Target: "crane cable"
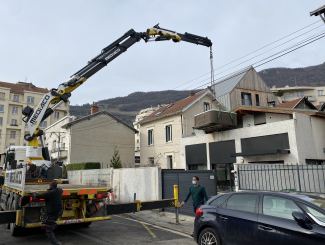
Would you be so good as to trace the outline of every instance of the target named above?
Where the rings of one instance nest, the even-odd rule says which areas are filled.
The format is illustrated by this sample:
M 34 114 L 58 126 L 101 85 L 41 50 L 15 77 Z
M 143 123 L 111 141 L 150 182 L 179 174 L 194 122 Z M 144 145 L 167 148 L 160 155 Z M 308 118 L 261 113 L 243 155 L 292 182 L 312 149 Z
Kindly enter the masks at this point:
M 215 71 L 214 73 L 213 58 L 213 53 L 212 46 L 210 46 L 210 61 L 211 77 L 211 87 L 214 98 L 215 96 L 215 92 L 213 84 L 214 84 L 214 77 Z

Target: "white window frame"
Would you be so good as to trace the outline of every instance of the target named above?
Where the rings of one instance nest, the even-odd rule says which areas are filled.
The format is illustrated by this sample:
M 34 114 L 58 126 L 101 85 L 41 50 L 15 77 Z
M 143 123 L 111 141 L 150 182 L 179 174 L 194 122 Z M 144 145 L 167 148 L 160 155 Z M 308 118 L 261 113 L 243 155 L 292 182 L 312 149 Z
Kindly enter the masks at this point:
M 203 105 L 203 111 L 205 112 L 210 110 L 211 108 L 211 104 L 208 102 L 204 102 Z
M 324 95 L 324 90 L 317 90 L 317 95 L 320 96 L 324 96 L 325 94 Z
M 5 100 L 5 94 L 6 96 L 5 92 L 0 92 L 0 100 Z
M 16 119 L 11 119 L 10 125 L 13 126 L 18 126 L 18 120 Z
M 20 100 L 20 98 L 19 94 L 13 94 L 12 97 L 12 101 L 17 102 L 21 101 Z
M 13 115 L 17 115 L 18 114 L 18 110 L 19 110 L 18 106 L 13 106 L 12 109 L 12 113 Z
M 54 119 L 59 119 L 60 117 L 60 112 L 58 111 L 54 111 Z
M 172 124 L 169 124 L 165 126 L 165 141 L 166 143 L 171 142 L 172 142 Z M 169 131 L 167 130 L 170 129 Z
M 148 146 L 154 145 L 154 129 L 152 128 L 147 130 L 147 134 L 148 138 L 147 136 L 147 142 Z M 151 139 L 149 133 L 149 132 L 151 132 Z
M 27 104 L 30 105 L 34 105 L 35 101 L 35 97 L 33 96 L 27 96 Z
M 15 130 L 11 130 L 10 133 L 10 137 L 9 135 L 10 139 L 16 139 L 16 131 Z

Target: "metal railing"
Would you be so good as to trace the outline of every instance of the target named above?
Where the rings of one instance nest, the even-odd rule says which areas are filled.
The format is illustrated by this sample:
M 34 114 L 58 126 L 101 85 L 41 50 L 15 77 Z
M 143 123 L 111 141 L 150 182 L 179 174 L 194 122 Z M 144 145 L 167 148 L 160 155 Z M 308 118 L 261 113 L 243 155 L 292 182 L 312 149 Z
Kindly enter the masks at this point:
M 237 177 L 239 190 L 251 190 L 274 191 L 290 191 L 308 193 L 316 193 L 325 194 L 325 165 L 303 165 L 295 164 L 293 165 L 287 164 L 237 164 Z

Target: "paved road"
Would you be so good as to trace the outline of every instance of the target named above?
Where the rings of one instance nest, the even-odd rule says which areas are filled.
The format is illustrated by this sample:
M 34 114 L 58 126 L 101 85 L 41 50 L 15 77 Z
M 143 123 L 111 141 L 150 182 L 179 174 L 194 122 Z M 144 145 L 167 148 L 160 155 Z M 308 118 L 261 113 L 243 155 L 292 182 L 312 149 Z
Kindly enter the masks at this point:
M 195 244 L 191 238 L 180 233 L 174 232 L 161 228 L 143 224 L 133 220 L 128 219 L 122 216 L 114 216 L 112 220 L 93 223 L 89 228 L 85 228 L 61 226 L 56 232 L 57 238 L 61 241 L 63 245 L 71 245 L 75 244 L 80 245 L 92 244 L 96 245 L 103 244 L 125 244 L 129 245 L 134 244 L 184 244 L 188 245 Z M 49 244 L 43 231 L 39 229 L 29 230 L 27 235 L 22 237 L 12 237 L 3 225 L 0 228 L 0 244 L 10 244 L 24 245 L 29 244 L 38 245 Z

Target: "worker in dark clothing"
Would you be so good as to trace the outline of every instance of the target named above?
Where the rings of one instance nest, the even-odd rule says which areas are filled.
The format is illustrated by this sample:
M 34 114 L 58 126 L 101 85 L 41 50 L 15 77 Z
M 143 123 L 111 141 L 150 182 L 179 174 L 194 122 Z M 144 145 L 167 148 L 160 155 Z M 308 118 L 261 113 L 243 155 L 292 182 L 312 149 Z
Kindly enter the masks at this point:
M 192 197 L 193 205 L 194 213 L 195 213 L 197 208 L 198 208 L 205 203 L 204 202 L 208 200 L 208 197 L 205 188 L 199 184 L 199 178 L 198 176 L 194 176 L 192 179 L 192 185 L 189 189 L 189 192 L 185 200 L 182 204 L 183 207 L 185 201 L 185 203 L 186 203 L 190 197 L 191 195 Z
M 46 234 L 50 241 L 52 245 L 60 245 L 61 243 L 56 238 L 54 234 L 54 230 L 56 226 L 56 222 L 58 218 L 62 215 L 62 200 L 61 202 L 63 190 L 62 189 L 57 187 L 57 183 L 58 182 L 54 181 L 50 183 L 49 188 L 45 193 L 40 194 L 36 194 L 35 197 L 40 198 L 45 198 L 46 208 L 45 216 L 42 220 L 42 222 L 45 226 Z

